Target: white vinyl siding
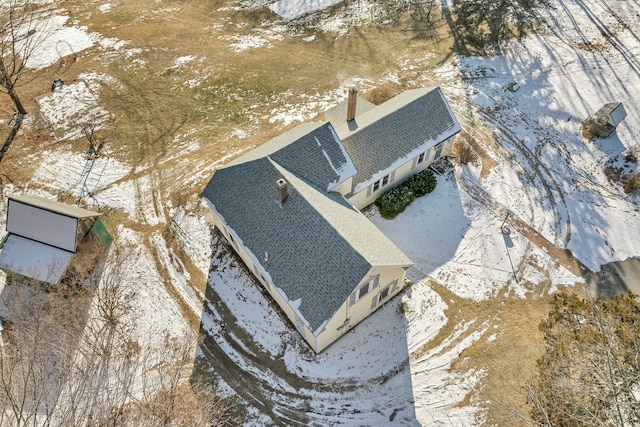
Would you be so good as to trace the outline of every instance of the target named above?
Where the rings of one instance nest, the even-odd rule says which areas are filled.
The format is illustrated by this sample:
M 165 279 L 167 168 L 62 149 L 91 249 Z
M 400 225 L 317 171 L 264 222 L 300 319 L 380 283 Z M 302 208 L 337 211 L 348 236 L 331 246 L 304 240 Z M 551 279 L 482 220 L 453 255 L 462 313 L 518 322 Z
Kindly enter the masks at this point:
M 8 204 L 7 227 L 7 232 L 30 239 L 72 252 L 76 252 L 77 218 L 71 217 L 50 211 L 14 200 L 10 199 Z

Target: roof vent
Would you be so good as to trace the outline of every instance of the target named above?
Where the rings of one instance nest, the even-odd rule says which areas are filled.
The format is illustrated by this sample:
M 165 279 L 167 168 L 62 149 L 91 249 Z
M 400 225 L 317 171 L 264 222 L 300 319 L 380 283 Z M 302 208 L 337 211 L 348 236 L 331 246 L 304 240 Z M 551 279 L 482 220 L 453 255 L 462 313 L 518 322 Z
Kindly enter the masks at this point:
M 358 91 L 355 87 L 351 87 L 348 92 L 347 111 L 347 121 L 349 122 L 355 120 L 356 114 L 357 95 Z
M 288 196 L 288 185 L 286 181 L 282 178 L 276 180 L 276 195 L 277 199 L 280 203 L 284 203 Z

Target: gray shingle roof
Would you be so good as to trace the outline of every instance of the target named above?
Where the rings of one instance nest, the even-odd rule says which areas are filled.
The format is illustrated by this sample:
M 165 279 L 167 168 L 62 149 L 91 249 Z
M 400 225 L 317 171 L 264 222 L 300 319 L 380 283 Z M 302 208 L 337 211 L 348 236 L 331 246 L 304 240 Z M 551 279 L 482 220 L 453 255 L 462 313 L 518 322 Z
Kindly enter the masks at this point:
M 376 107 L 361 100 L 355 122 L 342 122 L 341 116 L 346 116 L 346 103 L 340 104 L 326 114 L 334 120 L 335 131 L 330 122 L 302 124 L 242 156 L 215 173 L 203 192 L 226 223 L 269 274 L 274 285 L 281 290 L 315 331 L 327 320 L 331 318 L 373 266 L 411 266 L 411 261 L 341 195 L 329 192 L 333 187 L 354 174 L 354 186 L 365 183 L 381 172 L 398 166 L 457 133 L 461 128 L 439 88 L 409 90 Z M 289 189 L 289 196 L 283 204 L 276 200 L 275 181 L 284 177 Z
M 287 169 L 323 190 L 328 191 L 357 172 L 341 142 L 338 138 L 331 124 L 327 122 L 319 123 L 304 123 L 267 142 L 248 153 L 234 160 L 231 164 L 238 164 L 268 156 Z
M 360 184 L 369 181 L 378 173 L 386 170 L 400 159 L 410 160 L 418 149 L 425 151 L 459 132 L 460 126 L 439 88 L 424 88 L 405 91 L 373 109 L 357 115 L 355 123 L 336 125 L 336 130 L 357 170 L 353 180 L 354 188 Z
M 298 309 L 314 332 L 326 320 L 330 319 L 368 272 L 372 265 L 411 265 L 411 261 L 372 224 L 339 195 L 318 190 L 267 157 L 217 170 L 202 193 L 240 238 L 243 244 L 255 255 L 271 276 L 274 285 L 281 289 L 290 301 L 301 300 Z M 287 182 L 290 195 L 282 205 L 276 200 L 275 181 L 283 176 Z M 264 253 L 268 253 L 268 261 L 264 260 Z

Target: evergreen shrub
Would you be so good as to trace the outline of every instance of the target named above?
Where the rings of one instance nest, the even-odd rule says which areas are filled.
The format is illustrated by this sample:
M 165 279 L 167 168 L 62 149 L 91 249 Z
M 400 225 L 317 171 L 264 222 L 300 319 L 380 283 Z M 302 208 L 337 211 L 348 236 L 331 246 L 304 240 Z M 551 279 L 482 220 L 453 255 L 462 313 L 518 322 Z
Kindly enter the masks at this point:
M 399 186 L 389 190 L 382 194 L 374 203 L 379 209 L 380 214 L 385 218 L 393 218 L 405 210 L 408 205 L 417 197 L 423 196 L 434 190 L 437 182 L 431 170 L 427 169 L 410 177 L 403 183 Z
M 408 185 L 411 190 L 415 193 L 416 197 L 420 197 L 425 195 L 429 193 L 435 189 L 436 185 L 436 179 L 433 173 L 429 168 L 417 174 L 413 175 L 406 180 L 404 185 Z

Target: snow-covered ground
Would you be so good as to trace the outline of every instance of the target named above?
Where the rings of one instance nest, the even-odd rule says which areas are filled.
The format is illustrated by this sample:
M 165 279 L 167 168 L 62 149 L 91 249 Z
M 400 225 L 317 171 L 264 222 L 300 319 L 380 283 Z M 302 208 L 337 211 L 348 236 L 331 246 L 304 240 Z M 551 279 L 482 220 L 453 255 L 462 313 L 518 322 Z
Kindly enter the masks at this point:
M 212 338 L 198 352 L 215 372 L 221 391 L 238 397 L 250 415 L 247 425 L 265 425 L 277 419 L 308 425 L 470 425 L 482 423 L 483 413 L 477 399 L 460 406 L 483 383 L 484 370 L 451 370 L 461 351 L 496 332 L 487 326 L 470 321 L 458 325 L 450 336 L 436 345 L 426 347 L 449 321 L 444 313 L 449 304 L 427 282 L 434 279 L 460 298 L 482 301 L 504 292 L 518 298 L 545 283 L 545 291 L 583 281 L 520 233 L 500 234 L 503 218 L 487 201 L 504 207 L 559 247 L 566 247 L 593 271 L 606 263 L 640 255 L 640 210 L 638 197 L 625 195 L 620 184 L 610 182 L 603 172 L 607 164 L 638 173 L 638 165 L 625 163 L 623 156 L 632 149 L 639 153 L 640 113 L 633 107 L 640 96 L 640 40 L 634 31 L 640 27 L 640 6 L 627 1 L 565 0 L 546 16 L 549 26 L 537 34 L 501 47 L 501 55 L 477 58 L 456 57 L 436 70 L 420 74 L 411 84 L 418 86 L 440 84 L 466 130 L 482 142 L 482 133 L 472 130 L 472 122 L 484 123 L 498 143 L 483 146 L 497 163 L 485 177 L 478 165 L 457 166 L 452 174 L 439 176 L 435 192 L 417 200 L 395 220 L 384 220 L 371 210 L 366 215 L 416 263 L 408 275 L 415 283 L 320 355 L 314 355 L 259 291 L 257 286 L 227 253 L 206 220 L 206 209 L 171 206 L 154 192 L 154 177 L 107 156 L 89 160 L 61 146 L 51 151 L 35 172 L 32 185 L 49 193 L 68 192 L 97 207 L 119 209 L 134 221 L 154 227 L 169 223 L 183 250 L 210 285 L 206 297 L 189 286 L 191 275 L 157 229 L 147 236 L 122 228 L 118 239 L 149 245 L 133 268 L 146 285 L 136 299 L 149 322 L 141 326 L 141 335 L 162 337 L 162 332 L 179 333 L 186 323 L 160 283 L 165 275 Z M 628 115 L 613 136 L 591 142 L 582 138 L 579 126 L 606 102 L 623 101 Z M 95 44 L 116 51 L 123 43 L 88 33 L 81 27 L 61 27 L 68 20 L 57 18 L 54 44 L 77 52 Z M 328 102 L 325 95 L 314 95 L 297 104 L 293 101 L 272 114 L 271 120 L 287 124 L 309 118 L 309 104 Z M 288 20 L 335 3 L 278 1 L 270 8 Z M 265 45 L 287 34 L 276 26 L 250 40 L 226 39 L 231 51 Z M 32 59 L 35 68 L 60 60 L 50 51 Z M 473 188 L 482 188 L 490 200 L 478 200 Z M 107 2 L 98 10 L 107 15 L 115 6 Z M 64 116 L 46 113 L 51 121 L 60 119 L 64 130 Z M 20 189 L 5 185 L 5 196 Z M 175 67 L 195 58 L 184 55 Z M 506 89 L 514 81 L 519 87 L 514 93 Z M 92 106 L 100 105 L 98 91 Z
M 295 408 L 301 399 L 311 406 L 306 413 L 311 423 L 372 424 L 410 424 L 413 420 L 424 425 L 471 425 L 482 421 L 482 413 L 474 406 L 457 406 L 483 380 L 483 371 L 451 372 L 450 367 L 462 351 L 484 335 L 494 334 L 485 325 L 464 324 L 442 343 L 414 360 L 411 355 L 431 340 L 448 320 L 444 313 L 447 303 L 426 284 L 433 278 L 460 297 L 483 300 L 506 288 L 515 296 L 522 296 L 542 283 L 553 284 L 545 290 L 582 281 L 521 235 L 503 236 L 499 231 L 504 219 L 465 191 L 469 182 L 484 189 L 492 199 L 526 221 L 550 241 L 569 249 L 591 269 L 597 270 L 601 264 L 640 255 L 637 238 L 640 234 L 637 197 L 624 195 L 620 185 L 611 183 L 603 173 L 607 161 L 620 166 L 625 151 L 637 149 L 640 118 L 633 109 L 611 138 L 589 142 L 580 136 L 581 121 L 588 118 L 606 102 L 619 101 L 630 107 L 640 94 L 639 69 L 634 61 L 640 45 L 630 29 L 638 27 L 637 14 L 618 14 L 631 20 L 621 28 L 610 48 L 597 52 L 581 50 L 572 38 L 591 40 L 601 37 L 600 23 L 591 16 L 607 16 L 600 3 L 589 3 L 586 10 L 579 4 L 565 2 L 554 33 L 527 38 L 522 44 L 512 43 L 503 47 L 503 54 L 492 58 L 457 58 L 434 73 L 458 111 L 470 107 L 494 133 L 499 146 L 487 151 L 498 163 L 487 177 L 480 177 L 480 168 L 472 166 L 456 170 L 455 178 L 440 177 L 436 191 L 414 203 L 394 220 L 386 221 L 373 214 L 370 218 L 417 263 L 409 275 L 416 283 L 400 297 L 362 323 L 352 333 L 315 358 L 304 358 L 305 351 L 291 345 L 296 336 L 256 292 L 245 292 L 248 285 L 235 269 L 218 269 L 209 276 L 213 288 L 230 309 L 238 324 L 267 354 L 285 360 L 288 373 L 339 386 L 355 380 L 358 393 L 343 390 L 340 397 L 359 412 L 356 419 L 348 407 L 333 400 L 327 391 L 295 390 L 299 397 L 287 404 L 281 393 L 266 393 L 284 407 Z M 202 323 L 218 341 L 225 343 L 236 364 L 255 374 L 257 384 L 270 370 L 256 366 L 251 357 L 235 352 L 213 307 L 203 312 Z M 395 367 L 395 381 L 371 389 L 371 384 Z M 286 376 L 274 375 L 265 380 L 278 390 Z M 411 361 L 409 371 L 397 364 L 406 357 Z M 515 93 L 505 89 L 512 81 L 520 85 Z M 262 411 L 254 423 L 269 421 Z M 628 172 L 638 172 L 637 165 L 626 165 Z
M 43 18 L 35 21 L 28 30 L 34 31 L 34 37 L 43 37 L 41 42 L 37 43 L 36 47 L 27 59 L 26 65 L 32 69 L 40 69 L 48 67 L 57 63 L 63 58 L 82 51 L 91 47 L 95 44 L 96 39 L 96 35 L 89 34 L 86 27 L 80 27 L 76 25 L 66 25 L 69 17 L 64 15 L 53 13 L 43 14 Z
M 84 82 L 79 82 L 68 85 L 64 85 L 51 94 L 43 96 L 38 100 L 41 114 L 49 123 L 57 140 L 66 140 L 77 139 L 83 135 L 83 131 L 88 129 L 99 130 L 108 117 L 108 113 L 100 107 L 96 98 Z M 70 128 L 69 123 L 73 123 L 75 125 Z

